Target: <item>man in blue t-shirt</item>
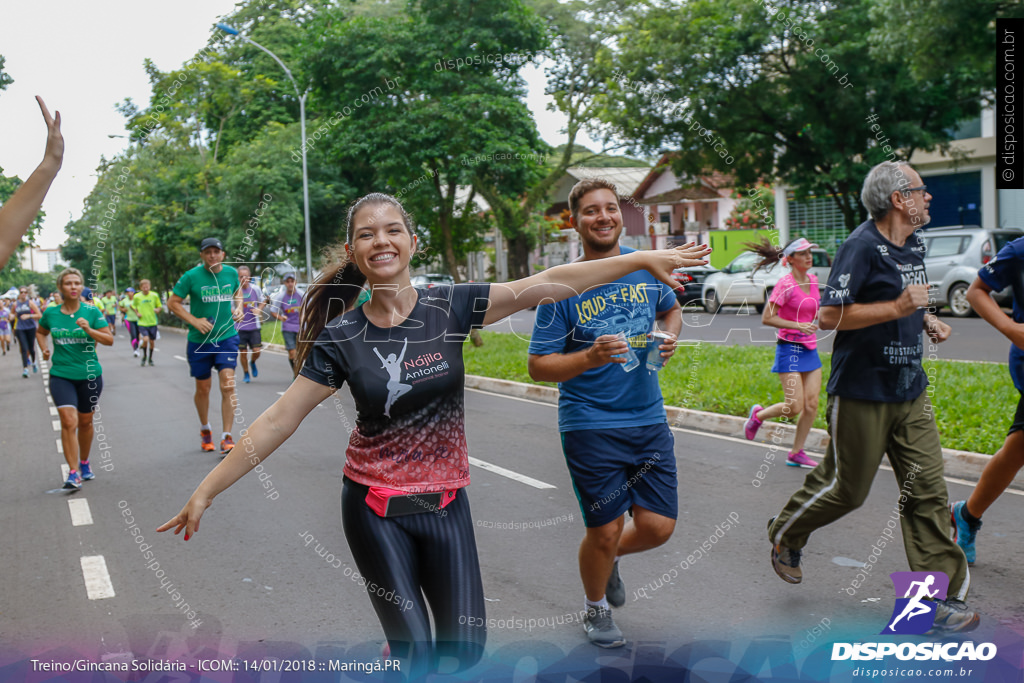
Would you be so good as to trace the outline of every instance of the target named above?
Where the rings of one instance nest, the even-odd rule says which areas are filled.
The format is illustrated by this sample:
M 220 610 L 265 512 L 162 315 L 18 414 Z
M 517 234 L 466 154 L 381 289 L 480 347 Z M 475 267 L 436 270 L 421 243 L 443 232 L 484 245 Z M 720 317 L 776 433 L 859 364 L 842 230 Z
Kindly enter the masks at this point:
M 981 524 L 981 517 L 1009 485 L 1024 465 L 1024 236 L 1006 244 L 997 254 L 996 259 L 983 266 L 968 291 L 968 300 L 977 313 L 1011 341 L 1008 369 L 1015 387 L 1021 394 L 1013 421 L 1003 445 L 986 466 L 977 485 L 967 501 L 958 501 L 949 505 L 955 540 L 964 551 L 969 563 L 973 564 L 976 558 L 975 539 Z M 1000 290 L 1011 286 L 1013 295 L 1012 316 L 1007 316 L 991 297 L 991 292 Z
M 908 563 L 914 572 L 944 572 L 949 578 L 947 600 L 937 600 L 933 633 L 974 630 L 981 620 L 964 603 L 970 584 L 966 556 L 947 534 L 949 516 L 941 444 L 926 389 L 928 382 L 922 363 L 925 332 L 934 344 L 948 339 L 950 327 L 923 309 L 928 305 L 928 286 L 923 257 L 923 240 L 918 230 L 929 222 L 928 206 L 931 198 L 917 173 L 906 163 L 886 161 L 874 167 L 865 180 L 860 199 L 873 218 L 858 226 L 838 250 L 822 300 L 820 318 L 821 329 L 836 329 L 828 388 L 827 421 L 831 443 L 823 462 L 808 474 L 802 487 L 768 525 L 773 570 L 787 583 L 801 583 L 800 555 L 812 532 L 858 508 L 868 495 L 883 455 L 887 454 L 901 491 L 896 510 L 901 526 Z M 873 565 L 869 564 L 850 585 L 855 594 Z
M 670 358 L 683 321 L 673 291 L 646 271 L 640 271 L 557 303 L 539 306 L 529 350 L 529 371 L 533 380 L 559 382 L 559 425 L 564 453 L 587 529 L 579 551 L 580 571 L 585 592 L 585 627 L 590 641 L 602 647 L 619 647 L 626 642 L 611 618 L 611 608 L 625 603 L 625 590 L 618 571 L 618 557 L 663 545 L 672 534 L 677 516 L 677 482 L 673 435 L 668 427 L 657 372 L 648 370 L 643 363 L 627 372 L 625 355 L 631 345 L 638 356 L 646 356 L 649 333 L 658 319 L 671 338 L 660 345 L 662 357 Z M 570 222 L 581 238 L 585 260 L 602 259 L 633 251 L 617 244 L 623 225 L 614 184 L 595 177 L 578 182 L 569 194 Z M 633 520 L 625 524 L 625 512 L 631 511 Z

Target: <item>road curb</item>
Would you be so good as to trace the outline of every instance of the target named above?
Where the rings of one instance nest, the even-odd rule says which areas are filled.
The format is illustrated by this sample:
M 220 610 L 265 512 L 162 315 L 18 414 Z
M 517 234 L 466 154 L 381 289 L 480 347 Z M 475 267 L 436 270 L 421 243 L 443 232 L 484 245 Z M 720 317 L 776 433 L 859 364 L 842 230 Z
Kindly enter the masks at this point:
M 669 423 L 673 427 L 708 432 L 738 438 L 745 438 L 744 430 L 745 418 L 665 405 Z M 546 403 L 557 404 L 559 392 L 557 388 L 473 375 L 466 375 L 466 387 L 514 397 L 534 400 Z M 992 455 L 942 448 L 946 476 L 978 481 L 983 469 L 992 459 Z M 795 426 L 778 423 L 768 423 L 754 442 L 777 448 L 791 445 L 795 432 Z M 812 429 L 807 441 L 806 450 L 822 455 L 828 447 L 829 437 L 825 430 Z M 1016 488 L 1024 488 L 1024 474 L 1018 474 L 1014 481 Z

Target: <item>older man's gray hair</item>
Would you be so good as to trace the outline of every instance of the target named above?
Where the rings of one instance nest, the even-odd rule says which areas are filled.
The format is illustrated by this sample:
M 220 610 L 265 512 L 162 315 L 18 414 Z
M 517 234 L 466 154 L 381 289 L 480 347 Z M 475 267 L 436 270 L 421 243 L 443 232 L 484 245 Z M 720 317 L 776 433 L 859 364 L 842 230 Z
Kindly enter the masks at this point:
M 890 199 L 892 192 L 908 187 L 909 183 L 905 169 L 910 167 L 906 161 L 884 161 L 872 168 L 865 179 L 861 193 L 861 202 L 875 221 L 883 219 L 892 207 Z

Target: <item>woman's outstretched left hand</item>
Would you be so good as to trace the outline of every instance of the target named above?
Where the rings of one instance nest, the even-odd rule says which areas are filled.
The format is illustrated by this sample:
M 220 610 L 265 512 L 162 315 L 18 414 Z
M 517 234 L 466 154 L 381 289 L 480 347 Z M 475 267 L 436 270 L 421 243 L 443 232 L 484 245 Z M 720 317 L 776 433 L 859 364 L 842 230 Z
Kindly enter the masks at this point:
M 679 285 L 672 277 L 674 269 L 706 265 L 708 261 L 704 257 L 711 253 L 712 249 L 707 245 L 698 245 L 694 242 L 690 242 L 671 249 L 657 250 L 643 253 L 648 256 L 649 262 L 647 270 L 660 280 L 674 289 Z

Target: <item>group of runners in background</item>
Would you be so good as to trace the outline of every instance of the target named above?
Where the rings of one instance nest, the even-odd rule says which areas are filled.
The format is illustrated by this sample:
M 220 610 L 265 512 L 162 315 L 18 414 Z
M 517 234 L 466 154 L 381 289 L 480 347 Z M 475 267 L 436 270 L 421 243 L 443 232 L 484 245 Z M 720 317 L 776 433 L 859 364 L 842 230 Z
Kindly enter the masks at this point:
M 189 373 L 196 379 L 195 401 L 200 421 L 200 446 L 203 451 L 215 450 L 208 412 L 211 369 L 218 369 L 222 394 L 222 454 L 235 446 L 231 435 L 234 358 L 242 338 L 245 383 L 257 374 L 256 362 L 261 350 L 260 327 L 265 305 L 272 304 L 269 314 L 281 321 L 292 364 L 301 298 L 292 273 L 285 276 L 283 292 L 271 302 L 252 281 L 248 267 L 221 266 L 215 275 L 210 266 L 220 266 L 224 253 L 219 240 L 205 240 L 201 252 L 204 262 L 181 277 L 165 305 L 147 278 L 140 281 L 139 291 L 129 286 L 120 297 L 110 288 L 98 297 L 86 286 L 81 271 L 67 267 L 56 278 L 57 288 L 47 302 L 32 296 L 29 286 L 19 287 L 17 299 L 0 298 L 0 348 L 5 356 L 10 349 L 12 328 L 22 355 L 23 378 L 39 370 L 36 346 L 40 349 L 43 362 L 54 358 L 49 371 L 49 389 L 60 418 L 62 447 L 69 471 L 63 488 L 76 489 L 94 477 L 88 458 L 93 435 L 92 416 L 103 387 L 102 372 L 94 344 L 113 345 L 120 313 L 135 357 L 141 357 L 141 366 L 155 366 L 153 355 L 158 334 L 158 314 L 167 307 L 190 325 L 188 348 Z M 222 284 L 213 295 L 202 283 L 211 274 Z M 214 330 L 213 320 L 228 321 Z M 227 358 L 219 354 L 226 348 L 233 353 Z

